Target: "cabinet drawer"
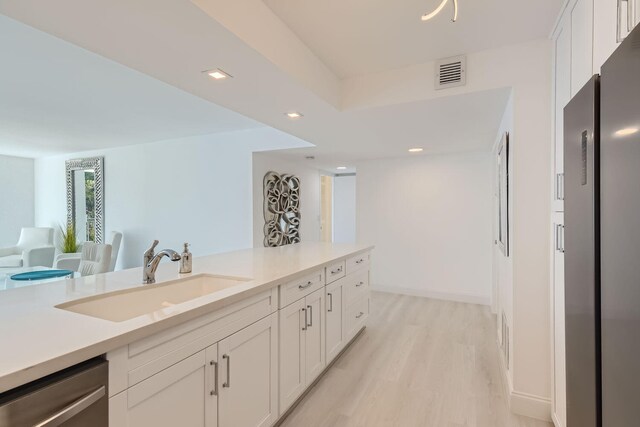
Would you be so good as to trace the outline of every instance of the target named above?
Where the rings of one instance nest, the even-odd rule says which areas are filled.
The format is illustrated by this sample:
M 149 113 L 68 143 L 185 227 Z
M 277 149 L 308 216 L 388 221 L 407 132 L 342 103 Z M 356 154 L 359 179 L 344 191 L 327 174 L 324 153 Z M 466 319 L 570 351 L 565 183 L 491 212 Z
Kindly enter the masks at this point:
M 370 265 L 370 257 L 371 255 L 369 251 L 365 253 L 361 253 L 351 257 L 346 260 L 346 270 L 347 274 L 351 274 L 357 271 Z
M 312 274 L 285 284 L 280 286 L 280 303 L 279 307 L 282 308 L 290 304 L 323 287 L 324 285 L 324 272 L 321 268 Z
M 346 274 L 346 270 L 345 261 L 343 260 L 332 264 L 326 267 L 326 283 L 328 284 L 333 282 L 345 276 Z
M 362 296 L 362 298 L 347 306 L 345 323 L 346 333 L 345 331 L 346 341 L 350 340 L 365 324 L 369 314 L 369 306 L 370 302 L 368 293 Z
M 345 281 L 345 287 L 346 303 L 351 304 L 354 300 L 358 299 L 369 292 L 369 270 L 364 270 L 358 272 L 351 275 L 346 276 Z

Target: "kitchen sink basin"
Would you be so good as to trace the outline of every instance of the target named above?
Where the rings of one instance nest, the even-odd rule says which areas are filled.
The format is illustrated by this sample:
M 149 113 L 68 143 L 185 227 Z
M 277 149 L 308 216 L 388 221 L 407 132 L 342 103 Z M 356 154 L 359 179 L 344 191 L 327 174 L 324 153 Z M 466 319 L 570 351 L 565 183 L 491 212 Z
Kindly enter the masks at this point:
M 109 293 L 64 303 L 56 306 L 57 308 L 111 321 L 118 322 L 124 321 L 170 307 L 252 280 L 253 279 L 219 276 L 204 274 L 165 283 L 147 285 L 140 288 L 131 289 Z

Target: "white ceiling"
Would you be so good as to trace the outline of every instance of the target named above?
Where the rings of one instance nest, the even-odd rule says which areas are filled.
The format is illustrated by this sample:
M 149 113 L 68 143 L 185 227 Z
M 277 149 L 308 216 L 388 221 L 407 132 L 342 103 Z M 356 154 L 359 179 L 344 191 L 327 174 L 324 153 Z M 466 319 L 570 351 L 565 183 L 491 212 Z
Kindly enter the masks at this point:
M 288 155 L 300 159 L 307 155 L 316 155 L 316 166 L 332 171 L 336 165 L 350 166 L 360 159 L 407 156 L 410 146 L 424 146 L 425 154 L 473 150 L 490 150 L 510 92 L 509 82 L 491 80 L 491 84 L 433 92 L 433 79 L 426 79 L 423 86 L 407 85 L 399 78 L 392 82 L 404 93 L 411 92 L 410 100 L 366 103 L 346 109 L 327 100 L 290 70 L 301 70 L 300 76 L 317 64 L 287 50 L 291 46 L 269 40 L 298 40 L 293 32 L 244 22 L 247 6 L 259 4 L 262 8 L 246 18 L 268 22 L 286 27 L 261 0 L 163 0 L 162 7 L 157 8 L 157 0 L 101 0 L 89 2 L 82 0 L 22 0 L 18 2 L 0 2 L 1 13 L 96 54 L 88 54 L 99 64 L 109 64 L 115 71 L 97 79 L 101 66 L 75 65 L 47 80 L 39 70 L 54 66 L 60 54 L 47 57 L 48 44 L 41 50 L 32 47 L 31 73 L 12 72 L 24 91 L 13 96 L 15 105 L 25 102 L 22 117 L 16 114 L 12 122 L 46 116 L 60 102 L 58 122 L 66 125 L 44 131 L 38 123 L 20 126 L 23 133 L 32 132 L 29 126 L 41 130 L 38 149 L 46 150 L 50 140 L 74 141 L 73 152 L 116 143 L 118 129 L 136 130 L 142 138 L 169 139 L 169 133 L 210 126 L 212 130 L 249 127 L 263 123 L 316 145 L 312 148 L 290 151 Z M 203 76 L 202 70 L 220 67 L 235 77 L 224 82 L 215 82 Z M 43 79 L 38 88 L 49 96 L 35 96 L 28 90 L 33 79 Z M 275 49 L 268 54 L 246 41 L 251 37 Z M 288 120 L 283 113 L 290 110 L 302 111 L 306 117 L 297 121 Z M 377 91 L 374 96 L 387 94 L 386 86 L 372 85 Z M 151 118 L 142 114 L 151 107 L 161 110 Z M 233 19 L 247 30 L 241 37 L 235 29 Z M 325 87 L 340 90 L 344 86 L 339 82 Z M 105 101 L 90 103 L 83 94 L 89 94 L 88 100 L 102 97 Z M 213 13 L 232 13 L 226 21 Z M 115 69 L 129 71 L 128 77 L 116 73 Z M 9 53 L 9 42 L 0 44 Z M 7 116 L 0 99 L 1 115 Z M 56 100 L 41 107 L 47 98 Z M 145 76 L 153 77 L 143 81 L 134 80 Z M 244 119 L 233 111 L 256 120 Z M 30 50 L 21 48 L 11 55 Z M 336 98 L 345 97 L 338 91 Z
M 30 157 L 127 145 L 184 137 L 260 127 L 260 123 L 207 101 L 69 43 L 0 15 L 0 51 L 2 55 L 0 86 L 0 154 Z
M 459 0 L 459 17 L 457 22 L 451 23 L 452 11 L 451 1 L 439 15 L 427 22 L 420 21 L 420 16 L 437 8 L 441 0 L 331 0 L 311 1 L 289 0 L 263 0 L 322 61 L 340 77 L 346 77 L 402 67 L 451 56 L 528 41 L 548 36 L 564 0 Z

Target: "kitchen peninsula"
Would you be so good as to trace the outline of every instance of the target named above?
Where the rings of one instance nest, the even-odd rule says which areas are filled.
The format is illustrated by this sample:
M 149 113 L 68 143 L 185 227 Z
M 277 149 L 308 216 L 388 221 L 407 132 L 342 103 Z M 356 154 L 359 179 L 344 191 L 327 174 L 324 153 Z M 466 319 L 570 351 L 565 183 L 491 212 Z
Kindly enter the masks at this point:
M 194 258 L 192 274 L 179 275 L 177 263 L 163 262 L 157 270 L 155 285 L 141 285 L 141 268 L 8 290 L 0 293 L 0 340 L 2 347 L 0 358 L 0 393 L 98 356 L 105 355 L 109 363 L 108 393 L 110 426 L 165 425 L 173 418 L 185 425 L 272 425 L 282 416 L 364 327 L 369 313 L 369 271 L 371 246 L 348 244 L 300 243 L 278 248 L 259 248 Z M 169 407 L 164 404 L 176 399 L 187 403 Z

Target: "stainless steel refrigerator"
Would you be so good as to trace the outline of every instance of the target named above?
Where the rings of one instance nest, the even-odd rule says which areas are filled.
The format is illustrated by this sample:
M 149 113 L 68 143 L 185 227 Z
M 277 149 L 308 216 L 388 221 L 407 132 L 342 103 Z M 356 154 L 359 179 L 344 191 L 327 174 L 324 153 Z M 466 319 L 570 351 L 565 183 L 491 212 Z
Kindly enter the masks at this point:
M 565 187 L 565 301 L 567 400 L 567 427 L 627 427 L 640 425 L 640 264 L 640 26 L 630 34 L 603 66 L 601 76 L 594 76 L 575 96 L 564 109 Z

